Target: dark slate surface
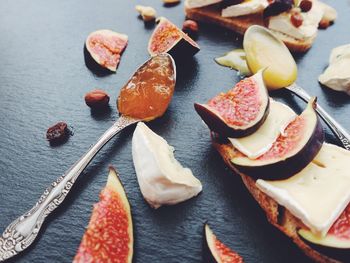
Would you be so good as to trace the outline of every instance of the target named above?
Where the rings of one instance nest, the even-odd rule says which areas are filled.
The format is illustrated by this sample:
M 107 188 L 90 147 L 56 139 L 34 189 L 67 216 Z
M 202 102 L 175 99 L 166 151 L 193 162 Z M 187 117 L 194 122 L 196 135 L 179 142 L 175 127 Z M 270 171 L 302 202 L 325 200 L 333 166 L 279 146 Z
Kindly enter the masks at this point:
M 91 0 L 69 1 L 49 1 L 1 0 L 0 5 L 0 118 L 0 229 L 4 229 L 11 221 L 31 207 L 46 187 L 80 157 L 83 152 L 117 119 L 115 100 L 121 87 L 139 65 L 149 57 L 145 47 L 153 28 L 146 28 L 134 12 L 134 5 L 138 3 L 149 4 L 157 8 L 159 14 L 167 17 L 178 25 L 182 24 L 184 17 L 182 4 L 171 8 L 163 7 L 160 0 L 145 1 L 95 1 Z M 213 58 L 241 45 L 241 39 L 232 33 L 213 27 L 202 26 L 198 42 L 202 49 L 193 59 L 178 66 L 178 81 L 173 101 L 164 117 L 151 123 L 150 127 L 176 148 L 176 156 L 185 165 L 190 167 L 203 184 L 203 193 L 191 200 L 175 206 L 153 210 L 144 201 L 139 190 L 131 156 L 131 143 L 132 129 L 126 130 L 104 148 L 81 176 L 66 201 L 48 220 L 34 245 L 11 262 L 70 262 L 74 256 L 91 214 L 92 205 L 97 201 L 99 192 L 106 182 L 107 168 L 110 163 L 118 168 L 132 207 L 135 232 L 135 262 L 202 262 L 202 225 L 207 219 L 215 232 L 226 244 L 239 252 L 247 262 L 310 262 L 293 243 L 268 224 L 261 210 L 246 190 L 239 179 L 229 171 L 211 145 L 208 132 L 193 109 L 193 101 L 203 102 L 220 91 L 228 89 L 239 79 L 235 73 L 214 63 Z M 317 77 L 327 65 L 330 50 L 335 46 L 350 42 L 348 19 L 350 11 L 349 1 L 330 1 L 338 10 L 339 18 L 334 26 L 325 31 L 321 31 L 315 45 L 307 54 L 298 57 L 299 71 L 298 83 L 311 93 L 318 96 L 321 104 L 349 130 L 350 96 L 319 87 Z M 107 28 L 129 34 L 129 44 L 123 56 L 117 73 L 102 77 L 95 76 L 84 64 L 83 45 L 86 37 L 91 31 Z M 111 95 L 111 110 L 103 115 L 92 114 L 82 98 L 86 92 L 96 87 L 104 89 Z M 46 128 L 63 119 L 74 128 L 75 134 L 63 145 L 51 148 L 44 138 Z M 286 92 L 280 92 L 275 96 L 300 112 L 305 104 Z M 334 136 L 327 131 L 327 140 L 335 142 Z

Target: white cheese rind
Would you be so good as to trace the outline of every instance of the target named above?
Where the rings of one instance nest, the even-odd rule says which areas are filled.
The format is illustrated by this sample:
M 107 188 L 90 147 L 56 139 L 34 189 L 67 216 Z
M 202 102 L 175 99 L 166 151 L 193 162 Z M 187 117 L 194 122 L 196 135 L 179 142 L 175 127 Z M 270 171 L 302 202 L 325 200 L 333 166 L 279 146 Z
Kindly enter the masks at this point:
M 332 50 L 329 61 L 330 64 L 324 72 L 324 73 L 319 76 L 319 82 L 328 87 L 335 90 L 345 92 L 350 95 L 350 45 L 344 45 L 335 48 Z
M 222 17 L 236 17 L 241 16 L 258 13 L 263 11 L 268 5 L 268 1 L 266 0 L 247 0 L 239 4 L 233 5 L 227 7 L 222 10 Z
M 242 138 L 229 138 L 229 140 L 235 148 L 245 155 L 251 159 L 255 159 L 267 152 L 272 146 L 281 133 L 282 135 L 283 132 L 290 122 L 295 119 L 297 115 L 295 113 L 291 108 L 282 103 L 270 99 L 270 111 L 265 121 L 261 127 L 257 131 L 250 135 Z
M 317 1 L 314 1 L 312 8 L 309 12 L 304 13 L 302 12 L 301 14 L 303 18 L 303 24 L 299 27 L 295 27 L 291 22 L 290 15 L 291 17 L 291 12 L 284 12 L 276 16 L 269 17 L 269 21 L 268 28 L 273 30 L 287 35 L 299 40 L 305 40 L 313 37 L 317 34 L 319 22 L 320 22 L 324 14 L 324 11 Z
M 278 203 L 288 209 L 292 214 L 298 218 L 316 234 L 325 235 L 333 224 L 344 210 L 350 201 L 350 173 L 347 166 L 350 162 L 350 152 L 337 146 L 325 143 L 316 157 L 307 167 L 297 174 L 285 180 L 273 181 L 269 181 L 258 179 L 256 184 L 259 189 L 272 198 Z
M 144 123 L 139 122 L 134 132 L 132 142 L 132 155 L 135 168 L 140 189 L 145 199 L 152 207 L 157 208 L 163 205 L 173 205 L 191 198 L 197 195 L 202 191 L 202 186 L 200 181 L 194 177 L 190 169 L 182 166 L 175 158 L 173 153 L 174 149 L 161 137 L 148 128 Z
M 185 5 L 186 8 L 198 8 L 207 6 L 222 2 L 222 0 L 186 0 Z

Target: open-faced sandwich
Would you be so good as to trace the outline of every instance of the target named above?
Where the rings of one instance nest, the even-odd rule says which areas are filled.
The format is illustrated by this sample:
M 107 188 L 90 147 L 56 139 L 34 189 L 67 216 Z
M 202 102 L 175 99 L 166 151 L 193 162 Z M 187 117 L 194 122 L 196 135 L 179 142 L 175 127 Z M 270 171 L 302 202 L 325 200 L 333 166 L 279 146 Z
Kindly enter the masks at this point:
M 303 52 L 309 49 L 312 45 L 317 35 L 318 27 L 325 28 L 336 20 L 337 14 L 335 9 L 324 3 L 317 0 L 227 0 L 186 0 L 185 5 L 185 11 L 188 18 L 199 21 L 209 23 L 216 24 L 242 34 L 252 25 L 258 25 L 265 26 L 274 32 L 288 47 L 292 51 L 299 52 Z
M 211 130 L 213 144 L 229 167 L 240 175 L 245 185 L 265 212 L 270 223 L 276 227 L 293 240 L 309 257 L 318 262 L 350 262 L 350 171 L 348 167 L 350 160 L 350 151 L 324 142 L 324 132 L 320 121 L 316 113 L 316 100 L 312 99 L 302 113 L 298 115 L 289 107 L 268 97 L 260 70 L 258 73 L 239 82 L 236 86 L 226 93 L 221 93 L 204 104 L 195 104 L 196 111 Z

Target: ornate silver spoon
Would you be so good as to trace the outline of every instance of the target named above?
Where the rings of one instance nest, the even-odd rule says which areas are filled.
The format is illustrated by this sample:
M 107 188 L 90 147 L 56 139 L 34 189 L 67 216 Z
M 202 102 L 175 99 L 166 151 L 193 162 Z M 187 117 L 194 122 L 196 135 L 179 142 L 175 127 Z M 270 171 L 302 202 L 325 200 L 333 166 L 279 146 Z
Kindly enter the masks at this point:
M 161 116 L 166 110 L 171 100 L 174 91 L 176 79 L 176 67 L 174 61 L 170 55 L 166 54 L 162 54 L 153 57 L 146 61 L 135 73 L 122 89 L 118 99 L 118 108 L 121 115 L 117 121 L 98 139 L 97 143 L 90 148 L 73 166 L 47 188 L 33 207 L 15 220 L 7 227 L 0 238 L 0 262 L 10 258 L 16 255 L 31 245 L 37 236 L 46 217 L 58 207 L 64 200 L 78 177 L 98 152 L 108 141 L 125 128 L 140 121 L 148 121 Z M 152 100 L 145 101 L 146 98 L 136 94 L 146 94 L 151 95 Z

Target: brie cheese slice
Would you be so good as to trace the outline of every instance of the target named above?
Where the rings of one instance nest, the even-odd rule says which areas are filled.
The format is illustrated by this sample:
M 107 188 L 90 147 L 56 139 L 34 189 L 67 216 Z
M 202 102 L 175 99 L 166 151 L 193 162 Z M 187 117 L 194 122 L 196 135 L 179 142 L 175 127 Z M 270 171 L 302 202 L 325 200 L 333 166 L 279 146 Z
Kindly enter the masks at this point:
M 284 130 L 292 120 L 294 120 L 297 115 L 295 113 L 291 108 L 284 104 L 270 99 L 270 111 L 265 121 L 259 129 L 254 133 L 248 136 L 241 138 L 229 138 L 229 140 L 235 148 L 245 155 L 251 159 L 255 159 L 267 152 L 271 148 L 273 144 L 281 133 L 283 135 Z
M 333 49 L 330 56 L 330 63 L 328 67 L 324 72 L 324 73 L 319 76 L 319 82 L 328 87 L 335 90 L 339 91 L 343 91 L 350 95 L 350 45 L 344 45 Z
M 196 178 L 195 178 L 189 168 L 184 168 L 175 158 L 173 153 L 174 149 L 161 137 L 148 128 L 144 123 L 140 122 L 135 129 L 132 140 L 132 155 L 135 168 L 140 189 L 145 199 L 152 207 L 157 208 L 163 205 L 173 205 L 191 198 L 199 194 L 202 190 L 202 183 Z
M 236 17 L 241 16 L 258 13 L 263 11 L 268 5 L 268 1 L 266 0 L 246 0 L 239 4 L 232 5 L 222 10 L 222 17 Z
M 350 174 L 349 170 L 350 156 L 350 152 L 337 146 L 325 143 L 316 157 L 307 167 L 297 174 L 285 180 L 269 181 L 258 179 L 256 184 L 259 189 L 272 198 L 278 203 L 288 209 L 292 214 L 298 218 L 316 234 L 324 236 L 346 207 L 350 201 Z

